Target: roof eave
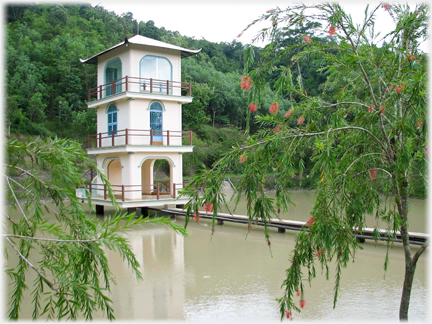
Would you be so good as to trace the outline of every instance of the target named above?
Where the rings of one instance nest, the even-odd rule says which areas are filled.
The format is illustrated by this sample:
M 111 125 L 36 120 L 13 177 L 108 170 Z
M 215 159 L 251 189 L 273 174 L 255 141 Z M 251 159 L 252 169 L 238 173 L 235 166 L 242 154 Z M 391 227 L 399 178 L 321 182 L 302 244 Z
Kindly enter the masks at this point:
M 98 62 L 97 58 L 102 55 L 108 52 L 125 44 L 125 43 L 129 43 L 127 39 L 126 40 L 112 47 L 93 56 L 87 59 L 81 59 L 80 57 L 80 62 L 84 64 L 97 64 Z M 180 53 L 181 59 L 191 56 L 196 55 L 203 49 L 201 47 L 199 50 L 195 50 L 185 51 L 181 50 Z M 152 45 L 148 45 L 146 46 L 151 46 L 155 47 Z M 132 43 L 130 44 L 135 44 L 133 43 Z

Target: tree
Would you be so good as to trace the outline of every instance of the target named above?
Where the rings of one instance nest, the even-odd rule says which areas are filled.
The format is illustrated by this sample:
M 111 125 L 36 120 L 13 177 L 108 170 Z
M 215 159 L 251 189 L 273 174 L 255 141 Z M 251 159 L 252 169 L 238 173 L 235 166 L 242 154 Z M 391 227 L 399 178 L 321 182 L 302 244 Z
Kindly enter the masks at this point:
M 197 175 L 185 190 L 185 194 L 193 196 L 186 208 L 189 216 L 204 204 L 213 204 L 213 216 L 226 201 L 220 189 L 226 174 L 235 164 L 243 163 L 244 171 L 236 191 L 236 196 L 246 195 L 250 225 L 258 219 L 266 224 L 291 202 L 288 189 L 295 174 L 302 177 L 307 149 L 312 151 L 313 173 L 316 179 L 316 195 L 310 218 L 301 233 L 296 236 L 295 248 L 290 255 L 292 263 L 283 282 L 284 294 L 279 300 L 281 317 L 292 317 L 292 310 L 299 311 L 304 305 L 304 281 L 311 283 L 319 266 L 329 279 L 330 265 L 336 264 L 334 299 L 335 308 L 342 270 L 355 256 L 355 252 L 362 248 L 354 235 L 363 233 L 366 214 L 373 215 L 389 224 L 386 233 L 381 235 L 377 227 L 373 237 L 386 236 L 389 250 L 398 230 L 401 234 L 405 260 L 405 274 L 399 312 L 400 320 L 407 320 L 411 291 L 417 261 L 428 246 L 428 241 L 414 252 L 409 245 L 409 214 L 408 197 L 413 191 L 415 181 L 427 182 L 428 149 L 426 137 L 427 87 L 427 55 L 418 48 L 427 35 L 428 9 L 427 4 L 416 4 L 413 9 L 406 5 L 381 4 L 373 8 L 366 7 L 363 23 L 356 26 L 339 4 L 326 3 L 312 6 L 298 5 L 282 10 L 278 8 L 271 10 L 249 25 L 246 29 L 260 21 L 271 20 L 273 28 L 263 29 L 258 38 L 269 38 L 270 43 L 262 52 L 261 63 L 257 68 L 249 69 L 255 60 L 253 48 L 248 48 L 245 57 L 245 80 L 250 83 L 250 102 L 259 103 L 266 91 L 265 75 L 275 70 L 273 63 L 295 52 L 289 65 L 278 67 L 280 72 L 274 87 L 277 95 L 269 110 L 270 115 L 255 117 L 265 128 L 249 138 L 247 144 L 234 149 L 216 163 L 213 168 Z M 301 72 L 295 81 L 292 76 L 301 62 L 314 55 L 322 61 L 320 71 L 329 73 L 324 87 L 333 88 L 334 94 L 331 102 L 326 101 L 324 93 L 312 96 L 305 91 Z M 322 32 L 333 38 L 332 42 L 317 42 L 308 34 L 303 35 L 302 41 L 282 48 L 276 45 L 281 43 L 285 30 L 299 27 L 306 22 L 319 22 L 323 28 Z M 396 25 L 394 30 L 381 38 L 374 29 L 377 12 L 391 15 Z M 302 98 L 298 105 L 284 114 L 278 111 L 278 102 L 285 92 Z M 266 173 L 274 173 L 277 183 L 275 200 L 266 196 L 263 184 Z M 301 294 L 301 301 L 298 307 L 293 301 L 294 294 Z M 205 190 L 201 196 L 194 188 L 205 184 Z M 265 228 L 265 239 L 271 244 L 269 231 Z M 384 261 L 384 269 L 388 267 L 388 253 Z
M 18 320 L 25 289 L 32 287 L 31 293 L 33 308 L 32 318 L 35 320 L 45 313 L 48 319 L 92 319 L 93 313 L 101 309 L 110 321 L 114 316 L 109 296 L 110 286 L 113 280 L 105 250 L 117 250 L 130 267 L 137 279 L 141 279 L 140 266 L 133 253 L 127 239 L 121 232 L 134 226 L 142 226 L 149 222 L 163 224 L 184 235 L 186 233 L 183 227 L 159 217 L 152 219 L 117 213 L 113 218 L 107 217 L 102 221 L 94 217 L 88 217 L 75 193 L 76 186 L 84 186 L 80 168 L 92 167 L 97 170 L 96 166 L 82 150 L 77 142 L 60 139 L 44 140 L 38 138 L 27 143 L 10 138 L 5 145 L 6 153 L 5 174 L 6 198 L 9 204 L 9 210 L 16 210 L 16 213 L 4 212 L 6 220 L 5 229 L 3 234 L 7 268 L 6 272 L 11 279 L 13 287 L 10 297 L 9 319 Z M 108 189 L 113 205 L 118 209 L 112 189 Z M 48 169 L 51 179 L 44 179 L 40 173 Z M 109 187 L 109 183 L 105 176 L 98 172 L 103 182 Z M 29 283 L 30 272 L 34 272 L 36 279 Z M 45 198 L 51 198 L 55 206 L 46 203 Z M 56 216 L 48 219 L 47 214 Z
M 207 116 L 205 112 L 206 109 L 209 104 L 211 98 L 214 94 L 214 89 L 210 88 L 206 83 L 194 83 L 192 86 L 194 96 L 194 100 L 190 103 L 183 106 L 182 113 L 182 123 L 185 128 L 190 129 L 196 131 L 201 129 L 203 125 L 207 124 L 212 120 Z

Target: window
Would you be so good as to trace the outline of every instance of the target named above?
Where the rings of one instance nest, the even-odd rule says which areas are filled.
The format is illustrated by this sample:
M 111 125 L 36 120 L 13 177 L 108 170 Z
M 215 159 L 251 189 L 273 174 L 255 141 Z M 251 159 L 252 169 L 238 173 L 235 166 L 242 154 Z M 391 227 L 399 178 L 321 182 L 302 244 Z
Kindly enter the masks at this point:
M 150 129 L 154 131 L 153 134 L 153 142 L 163 143 L 162 134 L 162 128 L 163 120 L 162 116 L 163 108 L 161 103 L 156 101 L 155 101 L 150 104 Z
M 121 92 L 121 88 L 122 68 L 122 64 L 120 59 L 119 58 L 115 58 L 107 63 L 105 69 L 105 76 L 106 92 L 106 96 L 108 96 Z M 109 83 L 111 83 L 114 82 L 114 87 L 113 84 L 109 85 Z
M 112 136 L 112 135 L 116 136 L 117 134 L 117 108 L 115 104 L 111 104 L 108 109 L 107 111 L 108 123 L 108 132 L 109 132 L 108 136 Z M 114 133 L 110 133 L 113 131 L 114 131 Z
M 151 55 L 147 55 L 142 58 L 140 64 L 140 77 L 146 79 L 142 81 L 142 90 L 152 92 L 161 92 L 168 93 L 172 93 L 172 89 L 170 86 L 169 92 L 167 90 L 167 81 L 172 81 L 172 67 L 170 61 L 164 57 L 160 57 Z M 150 85 L 150 79 L 154 79 L 152 85 Z

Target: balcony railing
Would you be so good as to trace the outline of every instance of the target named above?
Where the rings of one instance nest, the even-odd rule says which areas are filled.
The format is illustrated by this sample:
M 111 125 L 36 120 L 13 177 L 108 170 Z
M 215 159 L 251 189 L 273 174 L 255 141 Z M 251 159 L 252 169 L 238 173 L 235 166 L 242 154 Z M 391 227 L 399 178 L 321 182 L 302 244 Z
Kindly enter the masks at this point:
M 192 96 L 191 86 L 191 82 L 183 82 L 175 81 L 133 77 L 126 76 L 125 77 L 97 87 L 88 90 L 88 102 L 101 99 L 125 91 L 160 94 L 184 96 Z
M 188 145 L 192 146 L 192 131 L 180 131 L 158 130 L 148 130 L 126 129 L 124 130 L 118 130 L 90 135 L 88 135 L 88 148 L 96 148 L 112 146 L 127 145 L 172 145 L 179 146 L 184 145 L 182 140 L 186 137 Z
M 187 182 L 179 183 L 173 183 L 173 193 L 170 192 L 169 184 L 162 183 L 156 180 L 155 183 L 151 185 L 112 185 L 110 186 L 113 191 L 115 196 L 121 199 L 122 202 L 126 200 L 127 193 L 134 192 L 141 192 L 142 196 L 156 196 L 156 199 L 159 200 L 161 196 L 168 196 L 175 199 L 178 195 L 179 191 L 183 189 Z M 84 188 L 88 190 L 91 196 L 95 198 L 99 197 L 108 200 L 108 190 L 107 185 L 101 184 L 97 184 L 86 182 L 83 187 L 77 187 L 77 189 Z M 150 189 L 150 194 L 144 194 L 143 192 Z M 146 198 L 142 197 L 143 201 Z

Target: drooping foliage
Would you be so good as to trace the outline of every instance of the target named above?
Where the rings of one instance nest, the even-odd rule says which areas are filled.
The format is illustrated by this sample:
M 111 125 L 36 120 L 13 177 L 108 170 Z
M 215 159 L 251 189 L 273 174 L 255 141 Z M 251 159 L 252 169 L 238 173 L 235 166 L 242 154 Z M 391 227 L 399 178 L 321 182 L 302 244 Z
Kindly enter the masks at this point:
M 23 307 L 23 297 L 31 298 L 32 312 L 32 319 L 45 318 L 53 320 L 68 319 L 72 320 L 81 319 L 91 320 L 96 311 L 101 311 L 111 321 L 114 317 L 110 295 L 110 287 L 114 282 L 106 253 L 110 250 L 118 252 L 138 280 L 142 280 L 141 267 L 132 251 L 126 235 L 121 233 L 135 226 L 142 226 L 150 222 L 166 226 L 183 235 L 187 234 L 183 227 L 163 218 L 157 217 L 152 219 L 117 213 L 112 217 L 107 217 L 102 221 L 96 217 L 89 217 L 75 191 L 77 186 L 83 186 L 82 168 L 92 167 L 97 171 L 96 165 L 92 162 L 77 142 L 57 139 L 42 140 L 38 138 L 27 142 L 11 139 L 6 142 L 6 160 L 4 166 L 4 180 L 7 206 L 4 212 L 5 221 L 2 235 L 5 259 L 5 270 L 11 285 L 11 293 L 4 299 L 9 301 L 8 308 L 8 316 L 10 320 L 19 320 Z M 119 210 L 113 193 L 105 176 L 98 172 L 99 177 L 107 186 L 109 195 L 115 207 Z M 44 176 L 43 170 L 49 170 L 50 178 Z M 85 194 L 89 197 L 90 193 L 86 189 Z
M 319 267 L 330 277 L 330 268 L 335 267 L 334 307 L 336 306 L 342 269 L 355 258 L 356 251 L 361 248 L 355 237 L 366 225 L 366 215 L 371 214 L 388 225 L 383 235 L 376 227 L 375 237 L 388 236 L 388 248 L 397 232 L 402 236 L 406 269 L 400 305 L 400 319 L 407 319 L 411 291 L 417 261 L 428 246 L 428 241 L 418 250 L 412 252 L 409 241 L 409 214 L 408 198 L 419 186 L 424 193 L 427 185 L 427 56 L 418 46 L 427 38 L 428 7 L 424 4 L 408 5 L 379 5 L 373 8 L 366 7 L 364 19 L 358 27 L 338 4 L 326 3 L 312 6 L 298 5 L 270 10 L 250 25 L 266 20 L 272 20 L 272 28 L 264 29 L 258 38 L 269 38 L 270 44 L 259 54 L 250 46 L 245 55 L 245 70 L 242 85 L 249 93 L 248 101 L 260 105 L 272 85 L 276 95 L 266 114 L 254 117 L 262 128 L 254 135 L 249 137 L 246 144 L 237 146 L 217 162 L 212 169 L 198 174 L 183 193 L 193 197 L 187 207 L 189 217 L 204 204 L 212 204 L 214 217 L 226 200 L 221 190 L 225 176 L 236 165 L 242 165 L 243 174 L 236 190 L 237 197 L 246 196 L 250 225 L 259 220 L 266 224 L 291 202 L 288 190 L 295 176 L 303 177 L 306 165 L 310 164 L 316 195 L 309 220 L 301 233 L 297 235 L 295 249 L 290 253 L 291 266 L 286 272 L 283 296 L 279 299 L 281 318 L 292 318 L 292 311 L 301 311 L 305 300 L 303 286 L 312 282 Z M 299 62 L 308 62 L 312 59 L 319 59 L 320 64 L 316 72 L 327 76 L 320 86 L 323 91 L 313 92 L 306 88 L 307 75 Z M 396 28 L 387 35 L 378 36 L 375 26 L 376 15 L 379 11 L 392 17 Z M 275 174 L 276 193 L 275 200 L 267 197 L 263 183 L 267 173 Z M 315 32 L 303 27 L 313 23 L 331 38 L 326 41 L 315 38 Z M 298 101 L 288 111 L 280 108 L 279 101 L 288 95 Z M 301 31 L 301 41 L 290 42 L 290 31 Z M 266 227 L 264 236 L 270 247 L 270 233 Z M 269 72 L 278 76 L 272 83 L 267 78 Z M 301 304 L 297 305 L 292 297 L 301 294 Z M 256 55 L 260 55 L 260 63 L 255 67 Z M 384 261 L 384 270 L 388 265 L 388 254 Z M 253 106 L 246 118 L 252 118 Z M 194 188 L 205 188 L 202 194 Z

